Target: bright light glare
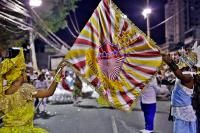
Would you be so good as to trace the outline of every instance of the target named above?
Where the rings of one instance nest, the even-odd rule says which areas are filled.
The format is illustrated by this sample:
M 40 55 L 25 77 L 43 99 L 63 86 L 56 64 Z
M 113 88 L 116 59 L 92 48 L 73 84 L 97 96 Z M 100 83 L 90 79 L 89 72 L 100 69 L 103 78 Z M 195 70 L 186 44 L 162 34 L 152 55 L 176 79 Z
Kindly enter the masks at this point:
M 33 7 L 37 7 L 41 6 L 42 2 L 42 0 L 29 0 L 29 5 Z
M 143 18 L 147 18 L 148 15 L 151 14 L 152 10 L 149 8 L 145 8 L 142 13 L 142 15 L 145 17 Z
M 127 15 L 123 15 L 123 18 L 126 19 L 127 19 Z

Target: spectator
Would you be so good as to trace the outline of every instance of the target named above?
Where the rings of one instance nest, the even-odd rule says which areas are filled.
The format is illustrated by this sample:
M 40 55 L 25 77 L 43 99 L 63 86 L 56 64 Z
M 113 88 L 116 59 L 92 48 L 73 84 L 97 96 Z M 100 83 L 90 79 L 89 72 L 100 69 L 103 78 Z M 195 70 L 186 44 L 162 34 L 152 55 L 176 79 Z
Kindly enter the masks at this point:
M 157 90 L 161 89 L 160 88 L 157 83 L 157 79 L 155 78 L 153 78 L 150 82 L 143 90 L 141 94 L 141 107 L 144 114 L 145 124 L 145 129 L 139 131 L 142 133 L 152 133 L 154 129 L 154 119 L 156 111 L 156 94 Z
M 156 77 L 157 81 L 157 85 L 160 87 L 157 87 L 156 93 L 157 91 L 157 97 L 161 99 L 159 100 L 168 100 L 170 95 L 170 92 L 166 84 L 163 84 L 163 79 L 164 79 L 162 75 L 157 75 Z
M 77 105 L 80 101 L 81 96 L 82 98 L 82 82 L 78 76 L 76 75 L 74 84 L 73 95 L 74 101 L 74 105 Z
M 45 74 L 43 73 L 39 75 L 38 80 L 35 81 L 35 85 L 36 89 L 40 90 L 41 89 L 47 89 L 48 87 L 48 83 L 46 79 L 45 78 Z M 41 101 L 43 106 L 43 111 L 41 112 L 46 112 L 46 106 L 47 98 L 40 99 L 36 98 L 35 105 L 35 107 L 37 107 L 39 103 L 39 101 Z M 38 106 L 38 110 L 39 112 L 39 108 Z

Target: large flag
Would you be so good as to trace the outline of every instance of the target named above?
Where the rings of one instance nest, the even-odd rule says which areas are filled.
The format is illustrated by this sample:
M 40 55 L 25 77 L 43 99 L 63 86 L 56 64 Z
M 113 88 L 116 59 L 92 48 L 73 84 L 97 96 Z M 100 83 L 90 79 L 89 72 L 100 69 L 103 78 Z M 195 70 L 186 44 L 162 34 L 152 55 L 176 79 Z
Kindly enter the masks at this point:
M 147 38 L 145 34 L 136 27 L 117 7 L 112 1 L 108 0 L 102 0 L 96 9 L 76 40 L 70 51 L 66 56 L 66 58 L 80 73 L 86 79 L 94 86 L 96 87 L 96 91 L 107 100 L 110 105 L 116 108 L 126 111 L 131 111 L 135 104 L 142 90 L 148 82 L 157 71 L 161 64 L 162 58 L 159 51 L 156 47 L 154 41 Z

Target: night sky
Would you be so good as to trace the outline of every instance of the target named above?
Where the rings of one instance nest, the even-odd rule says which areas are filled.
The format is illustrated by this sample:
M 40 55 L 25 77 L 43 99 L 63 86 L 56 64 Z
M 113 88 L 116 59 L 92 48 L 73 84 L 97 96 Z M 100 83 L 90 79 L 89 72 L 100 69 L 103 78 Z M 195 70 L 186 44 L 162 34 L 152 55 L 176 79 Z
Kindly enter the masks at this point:
M 146 21 L 142 15 L 141 13 L 145 6 L 146 2 L 146 0 L 113 0 L 113 1 L 119 8 L 123 13 L 127 15 L 130 20 L 144 32 L 146 33 Z M 76 10 L 76 14 L 77 16 L 80 29 L 81 30 L 87 22 L 95 9 L 100 1 L 101 0 L 82 0 L 78 3 L 78 7 Z M 152 12 L 150 20 L 150 23 L 151 27 L 163 21 L 164 19 L 164 0 L 150 0 L 150 7 L 152 8 Z M 162 25 L 155 29 L 151 30 L 151 36 L 153 40 L 157 42 L 158 45 L 162 44 L 165 42 L 164 37 L 165 36 L 164 29 L 164 25 Z M 56 34 L 69 44 L 74 44 L 72 43 L 76 40 L 69 34 L 68 30 L 61 30 Z

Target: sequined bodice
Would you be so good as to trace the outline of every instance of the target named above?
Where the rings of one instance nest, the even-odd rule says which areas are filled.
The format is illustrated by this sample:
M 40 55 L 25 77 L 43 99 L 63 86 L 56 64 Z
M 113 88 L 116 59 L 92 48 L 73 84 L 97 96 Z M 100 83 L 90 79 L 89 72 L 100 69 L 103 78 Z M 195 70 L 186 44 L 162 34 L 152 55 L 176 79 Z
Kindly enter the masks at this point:
M 18 91 L 11 95 L 6 95 L 3 100 L 4 102 L 2 106 L 1 104 L 2 111 L 5 115 L 3 119 L 4 125 L 5 126 L 17 126 L 32 125 L 33 118 L 34 112 L 33 99 L 32 95 L 35 90 L 35 89 L 33 86 L 26 83 L 24 83 Z

